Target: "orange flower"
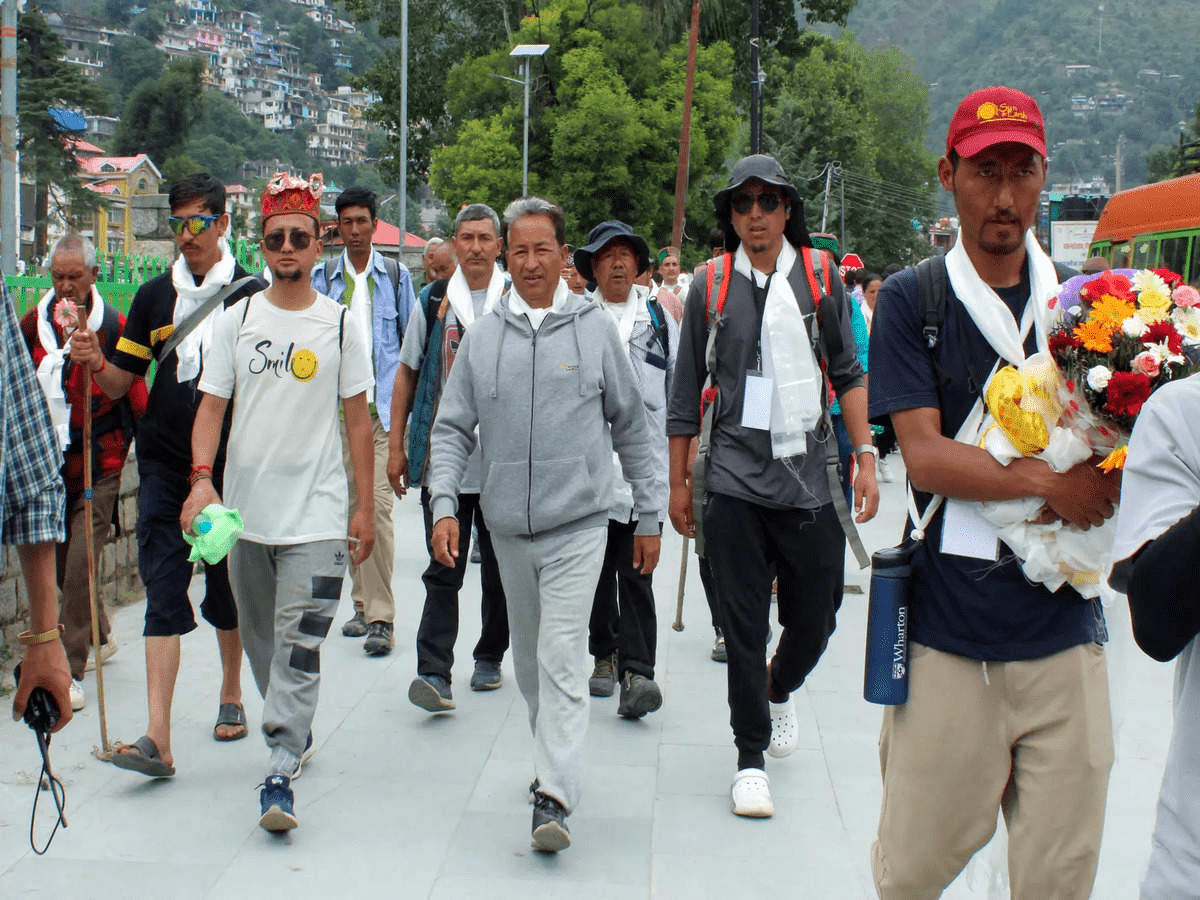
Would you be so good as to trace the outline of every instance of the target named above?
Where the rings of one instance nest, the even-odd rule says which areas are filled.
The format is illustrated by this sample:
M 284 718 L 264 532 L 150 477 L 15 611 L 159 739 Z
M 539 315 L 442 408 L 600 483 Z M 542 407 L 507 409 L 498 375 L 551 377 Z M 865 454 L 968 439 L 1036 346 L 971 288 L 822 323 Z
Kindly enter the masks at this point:
M 1102 322 L 1119 328 L 1123 322 L 1134 314 L 1135 308 L 1132 302 L 1106 293 L 1100 300 L 1093 305 L 1089 318 L 1094 321 Z
M 1109 353 L 1113 350 L 1112 339 L 1115 327 L 1103 321 L 1088 320 L 1077 326 L 1072 333 L 1079 338 L 1084 348 L 1089 351 L 1101 353 Z
M 1128 445 L 1126 444 L 1115 449 L 1103 460 L 1097 465 L 1101 470 L 1107 473 L 1116 470 L 1120 470 L 1124 468 L 1128 450 Z

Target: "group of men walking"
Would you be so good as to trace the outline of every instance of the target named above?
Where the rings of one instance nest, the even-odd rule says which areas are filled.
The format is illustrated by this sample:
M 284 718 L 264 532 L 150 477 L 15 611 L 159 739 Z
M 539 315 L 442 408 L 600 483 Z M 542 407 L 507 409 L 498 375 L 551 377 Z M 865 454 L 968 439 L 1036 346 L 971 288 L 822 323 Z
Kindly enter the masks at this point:
M 1035 101 L 999 86 L 967 96 L 953 118 L 937 174 L 959 209 L 959 240 L 947 261 L 944 317 L 931 344 L 924 286 L 911 270 L 888 279 L 879 292 L 870 346 L 870 402 L 851 324 L 851 301 L 828 254 L 812 248 L 799 194 L 776 159 L 759 154 L 738 161 L 714 203 L 722 248 L 688 285 L 673 247 L 658 255 L 669 289 L 684 299 L 681 324 L 638 279 L 651 265 L 647 241 L 622 221 L 599 222 L 570 262 L 594 293 L 573 294 L 562 277 L 568 258 L 563 209 L 542 197 L 519 197 L 500 215 L 482 203 L 464 206 L 442 248 L 456 263 L 414 297 L 408 272 L 374 251 L 375 197 L 351 188 L 336 203 L 344 254 L 321 263 L 319 181 L 277 176 L 262 197 L 263 249 L 271 284 L 245 276 L 229 256 L 223 188 L 208 176 L 190 176 L 169 197 L 180 254 L 172 271 L 140 289 L 118 338 L 94 300 L 70 340 L 46 330 L 52 297 L 27 332 L 46 385 L 77 391 L 70 367 L 90 369 L 101 419 L 120 397 L 137 417 L 137 388 L 152 358 L 159 366 L 138 430 L 140 570 L 147 589 L 146 644 L 149 722 L 144 738 L 117 750 L 116 765 L 152 776 L 174 775 L 169 716 L 181 634 L 193 629 L 185 532 L 215 502 L 240 509 L 245 528 L 228 564 L 207 567 L 203 615 L 216 626 L 224 673 L 215 738 L 236 739 L 247 731 L 238 676 L 243 645 L 264 701 L 262 730 L 272 754 L 260 796 L 261 825 L 275 832 L 297 825 L 292 784 L 311 750 L 321 642 L 329 631 L 349 563 L 355 614 L 342 628 L 377 656 L 393 647 L 391 500 L 419 486 L 429 555 L 410 701 L 433 714 L 453 711 L 452 671 L 465 566 L 475 531 L 484 596 L 470 688 L 497 689 L 508 644 L 533 735 L 533 847 L 553 853 L 571 844 L 567 818 L 581 802 L 589 694 L 620 693 L 618 715 L 636 720 L 664 703 L 655 675 L 657 623 L 652 582 L 666 518 L 702 552 L 725 658 L 736 767 L 729 795 L 734 815 L 769 818 L 774 811 L 765 757 L 786 758 L 799 741 L 793 695 L 816 665 L 837 622 L 847 538 L 879 505 L 869 418 L 893 422 L 919 508 L 944 496 L 913 557 L 909 702 L 885 711 L 880 750 L 884 800 L 871 863 L 881 898 L 936 898 L 992 834 L 998 809 L 1008 820 L 1014 898 L 1086 898 L 1095 873 L 1112 748 L 1100 607 L 1071 591 L 1028 584 L 1010 550 L 989 544 L 969 506 L 978 500 L 1041 497 L 1049 514 L 1084 528 L 1112 515 L 1120 481 L 1085 464 L 1060 474 L 1029 458 L 1005 467 L 961 437 L 985 372 L 1014 353 L 986 322 L 1021 322 L 1055 272 L 1030 232 L 1046 170 L 1045 134 Z M 57 297 L 80 304 L 95 251 L 68 238 L 50 260 Z M 856 463 L 851 497 L 842 493 L 829 406 L 836 397 Z M 100 444 L 101 484 L 128 448 L 127 430 Z M 768 660 L 773 579 L 781 634 Z M 1171 517 L 1155 516 L 1154 530 L 1182 542 Z

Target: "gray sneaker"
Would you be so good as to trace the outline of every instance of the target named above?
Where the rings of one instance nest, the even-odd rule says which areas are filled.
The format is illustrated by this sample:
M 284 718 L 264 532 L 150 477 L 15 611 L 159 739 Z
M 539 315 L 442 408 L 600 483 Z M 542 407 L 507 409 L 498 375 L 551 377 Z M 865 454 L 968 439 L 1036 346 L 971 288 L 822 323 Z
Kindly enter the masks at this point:
M 429 712 L 438 713 L 455 709 L 456 705 L 453 700 L 449 680 L 437 675 L 419 676 L 411 682 L 408 693 L 408 699 L 415 705 Z
M 724 635 L 718 631 L 715 636 L 713 647 L 711 651 L 711 659 L 716 662 L 727 663 L 727 653 Z
M 342 634 L 347 637 L 362 637 L 366 635 L 368 630 L 366 621 L 361 611 L 356 611 L 351 619 L 347 620 L 342 627 Z
M 618 716 L 629 719 L 637 719 L 660 708 L 662 704 L 661 690 L 653 680 L 632 672 L 626 672 L 621 684 Z
M 617 675 L 617 653 L 606 656 L 596 658 L 593 672 L 589 679 L 589 692 L 592 697 L 611 697 L 616 689 Z
M 566 849 L 570 846 L 571 840 L 566 823 L 567 811 L 556 799 L 538 791 L 534 796 L 534 806 L 532 824 L 531 846 L 540 852 L 555 853 Z
M 487 691 L 494 690 L 500 687 L 502 683 L 502 676 L 499 666 L 492 661 L 479 659 L 475 661 L 474 671 L 470 681 L 470 687 L 472 691 Z
M 376 656 L 384 656 L 390 653 L 395 642 L 393 624 L 388 622 L 380 621 L 370 622 L 367 631 L 367 635 L 364 645 L 364 650 L 367 655 Z

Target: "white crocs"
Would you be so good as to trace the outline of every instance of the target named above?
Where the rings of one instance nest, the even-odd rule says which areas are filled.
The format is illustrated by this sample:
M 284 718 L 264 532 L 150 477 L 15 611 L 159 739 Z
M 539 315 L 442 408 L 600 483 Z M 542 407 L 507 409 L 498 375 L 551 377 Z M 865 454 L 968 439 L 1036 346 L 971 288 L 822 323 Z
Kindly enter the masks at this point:
M 789 697 L 784 703 L 769 702 L 771 721 L 771 738 L 767 752 L 771 757 L 780 758 L 789 756 L 796 748 L 798 744 L 798 723 L 793 700 Z
M 774 805 L 770 793 L 768 776 L 761 768 L 746 768 L 738 771 L 730 789 L 732 812 L 736 815 L 745 817 L 762 818 L 772 817 L 774 810 Z

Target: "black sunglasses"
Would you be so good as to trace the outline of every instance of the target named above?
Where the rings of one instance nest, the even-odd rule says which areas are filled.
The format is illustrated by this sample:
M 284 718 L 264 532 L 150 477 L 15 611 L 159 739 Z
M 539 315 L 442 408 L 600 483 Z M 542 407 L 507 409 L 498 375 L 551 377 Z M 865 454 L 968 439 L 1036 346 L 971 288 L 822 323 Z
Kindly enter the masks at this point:
M 262 243 L 265 248 L 272 252 L 279 252 L 282 248 L 286 237 L 290 242 L 292 247 L 297 250 L 305 250 L 315 238 L 311 232 L 300 229 L 292 229 L 287 232 L 280 230 L 270 232 L 263 237 Z
M 766 192 L 757 194 L 740 193 L 733 195 L 731 203 L 734 211 L 743 215 L 748 213 L 756 201 L 763 213 L 772 213 L 778 208 L 783 199 L 780 194 L 772 192 Z

